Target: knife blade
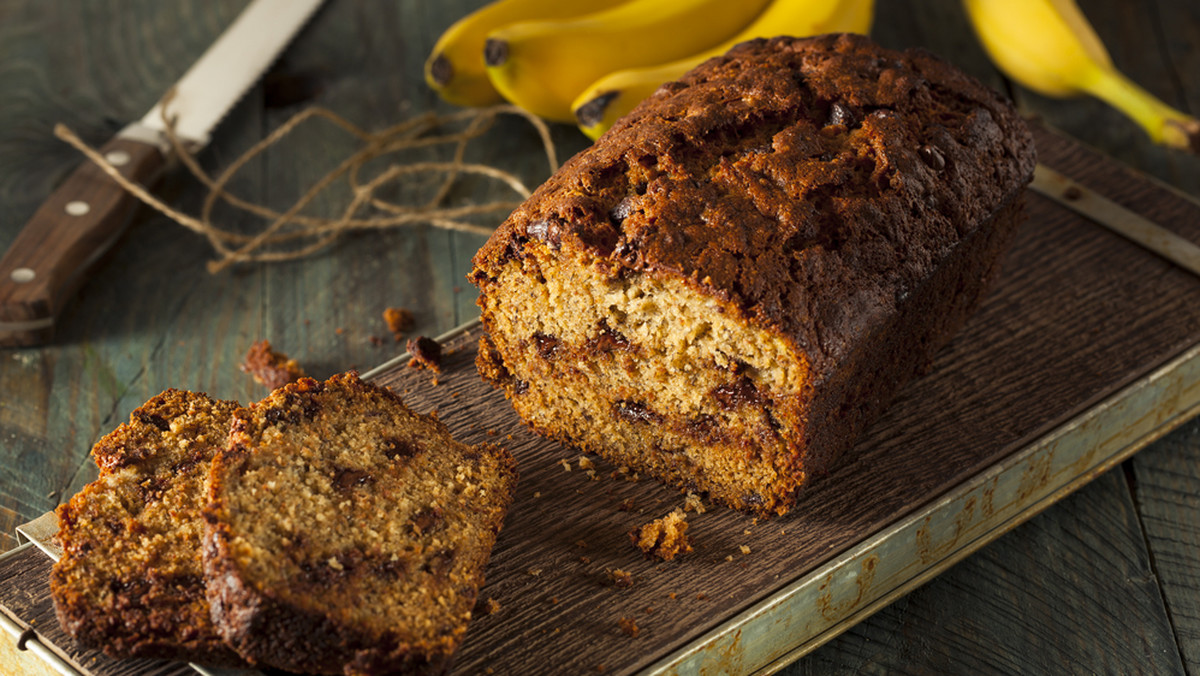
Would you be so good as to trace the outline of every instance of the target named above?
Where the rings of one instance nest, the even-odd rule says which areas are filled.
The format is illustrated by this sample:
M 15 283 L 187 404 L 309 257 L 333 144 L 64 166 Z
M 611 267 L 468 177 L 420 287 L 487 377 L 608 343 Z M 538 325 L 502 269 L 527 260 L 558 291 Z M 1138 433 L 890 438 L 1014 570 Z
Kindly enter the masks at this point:
M 138 202 L 92 162 L 85 162 L 68 176 L 37 209 L 0 260 L 0 347 L 30 346 L 49 342 L 61 309 L 86 278 L 86 272 L 123 232 Z M 257 81 L 320 6 L 323 0 L 253 0 L 173 87 L 168 112 L 172 116 L 175 135 L 193 152 L 207 145 L 212 130 L 240 98 Z M 126 126 L 98 151 L 126 177 L 149 188 L 165 169 L 171 154 L 160 100 L 144 117 Z

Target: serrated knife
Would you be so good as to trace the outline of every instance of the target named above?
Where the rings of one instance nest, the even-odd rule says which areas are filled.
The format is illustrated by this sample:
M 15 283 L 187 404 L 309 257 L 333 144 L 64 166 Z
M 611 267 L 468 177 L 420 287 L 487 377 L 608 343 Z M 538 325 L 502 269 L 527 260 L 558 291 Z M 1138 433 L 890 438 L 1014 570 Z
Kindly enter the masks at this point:
M 52 338 L 55 321 L 63 306 L 84 280 L 86 271 L 121 234 L 138 202 L 92 162 L 85 161 L 47 198 L 21 230 L 0 262 L 0 347 L 38 345 Z M 174 86 L 167 112 L 174 118 L 174 133 L 190 149 L 203 148 L 215 126 L 267 69 L 316 10 L 323 0 L 253 0 Z M 98 151 L 127 177 L 146 186 L 155 182 L 170 158 L 171 146 L 167 141 L 160 103 L 101 147 Z

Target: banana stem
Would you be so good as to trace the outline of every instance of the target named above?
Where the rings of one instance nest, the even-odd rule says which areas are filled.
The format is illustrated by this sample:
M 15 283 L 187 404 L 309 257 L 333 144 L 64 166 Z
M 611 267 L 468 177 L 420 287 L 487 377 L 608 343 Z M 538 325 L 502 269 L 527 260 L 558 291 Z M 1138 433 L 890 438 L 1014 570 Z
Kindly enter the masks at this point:
M 1098 68 L 1094 76 L 1082 83 L 1083 89 L 1118 109 L 1143 127 L 1155 143 L 1200 154 L 1200 120 L 1169 106 L 1116 70 L 1108 68 Z

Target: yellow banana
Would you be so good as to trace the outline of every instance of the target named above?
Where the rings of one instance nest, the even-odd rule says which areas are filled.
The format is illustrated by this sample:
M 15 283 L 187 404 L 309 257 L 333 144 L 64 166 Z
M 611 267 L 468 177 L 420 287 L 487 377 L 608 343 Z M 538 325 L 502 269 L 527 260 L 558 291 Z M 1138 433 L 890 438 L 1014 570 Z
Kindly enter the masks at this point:
M 667 62 L 698 52 L 726 40 L 752 21 L 766 5 L 768 0 L 632 0 L 617 7 L 574 19 L 515 23 L 493 31 L 488 37 L 485 53 L 488 74 L 495 88 L 512 103 L 549 120 L 574 122 L 571 104 L 579 93 L 600 76 L 619 69 Z
M 503 99 L 490 82 L 484 68 L 483 53 L 486 36 L 491 31 L 506 24 L 533 19 L 554 19 L 574 17 L 614 7 L 628 0 L 498 0 L 479 9 L 454 23 L 441 35 L 425 63 L 424 72 L 426 83 L 449 103 L 466 106 L 483 106 L 501 102 Z
M 1073 0 L 964 0 L 964 5 L 981 42 L 995 64 L 1004 72 L 1022 85 L 1047 96 L 1065 97 L 1089 94 L 1107 102 L 1137 122 L 1156 143 L 1200 153 L 1200 121 L 1167 105 L 1117 71 L 1102 43 Z
M 753 38 L 786 35 L 799 37 L 836 32 L 869 33 L 873 19 L 874 0 L 775 0 L 751 24 L 731 39 L 703 52 L 662 65 L 622 70 L 604 76 L 587 87 L 571 104 L 581 131 L 594 140 L 664 83 L 678 78 L 707 59 L 723 54 L 736 44 Z

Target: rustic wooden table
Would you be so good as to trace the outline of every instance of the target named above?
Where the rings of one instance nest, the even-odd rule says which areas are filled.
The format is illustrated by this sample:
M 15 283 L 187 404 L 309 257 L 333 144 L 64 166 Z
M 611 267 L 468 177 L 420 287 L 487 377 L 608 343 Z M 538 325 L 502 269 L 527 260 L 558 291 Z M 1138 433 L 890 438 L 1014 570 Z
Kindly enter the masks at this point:
M 202 390 L 218 397 L 254 401 L 265 392 L 237 367 L 250 343 L 265 337 L 322 377 L 352 367 L 367 369 L 401 352 L 380 320 L 384 307 L 405 305 L 416 313 L 415 333 L 437 335 L 476 316 L 473 291 L 464 277 L 483 236 L 420 227 L 352 235 L 310 259 L 207 273 L 212 253 L 204 239 L 145 209 L 63 314 L 52 346 L 0 351 L 0 551 L 15 546 L 14 527 L 51 509 L 95 476 L 88 449 L 144 401 L 168 386 Z M 1200 424 L 1193 421 L 787 669 L 785 673 L 1194 672 L 1200 663 Z M 115 2 L 56 0 L 0 0 L 0 247 L 6 247 L 43 198 L 81 156 L 50 133 L 54 122 L 65 122 L 93 145 L 143 113 L 244 5 L 244 0 L 127 0 Z M 421 82 L 420 65 L 441 30 L 479 1 L 331 0 L 271 73 L 232 113 L 200 160 L 218 170 L 294 113 L 313 103 L 328 107 L 365 127 L 380 128 L 425 111 L 450 112 Z M 1152 147 L 1138 129 L 1098 102 L 1048 100 L 1003 82 L 984 57 L 955 0 L 879 0 L 875 37 L 889 47 L 925 46 L 1013 96 L 1025 112 L 1199 199 L 1200 158 Z M 1080 0 L 1119 66 L 1141 84 L 1179 108 L 1200 114 L 1200 10 L 1193 0 Z M 347 136 L 319 126 L 257 159 L 230 187 L 245 198 L 286 208 L 307 185 L 355 148 Z M 476 148 L 477 159 L 511 168 L 533 185 L 547 176 L 533 131 L 518 120 L 501 120 L 498 137 Z M 186 212 L 197 213 L 206 191 L 182 171 L 167 175 L 158 192 Z M 556 127 L 552 134 L 565 155 L 586 143 L 572 128 Z M 503 190 L 476 186 L 476 197 L 503 197 Z M 337 197 L 329 197 L 317 209 L 336 209 Z

